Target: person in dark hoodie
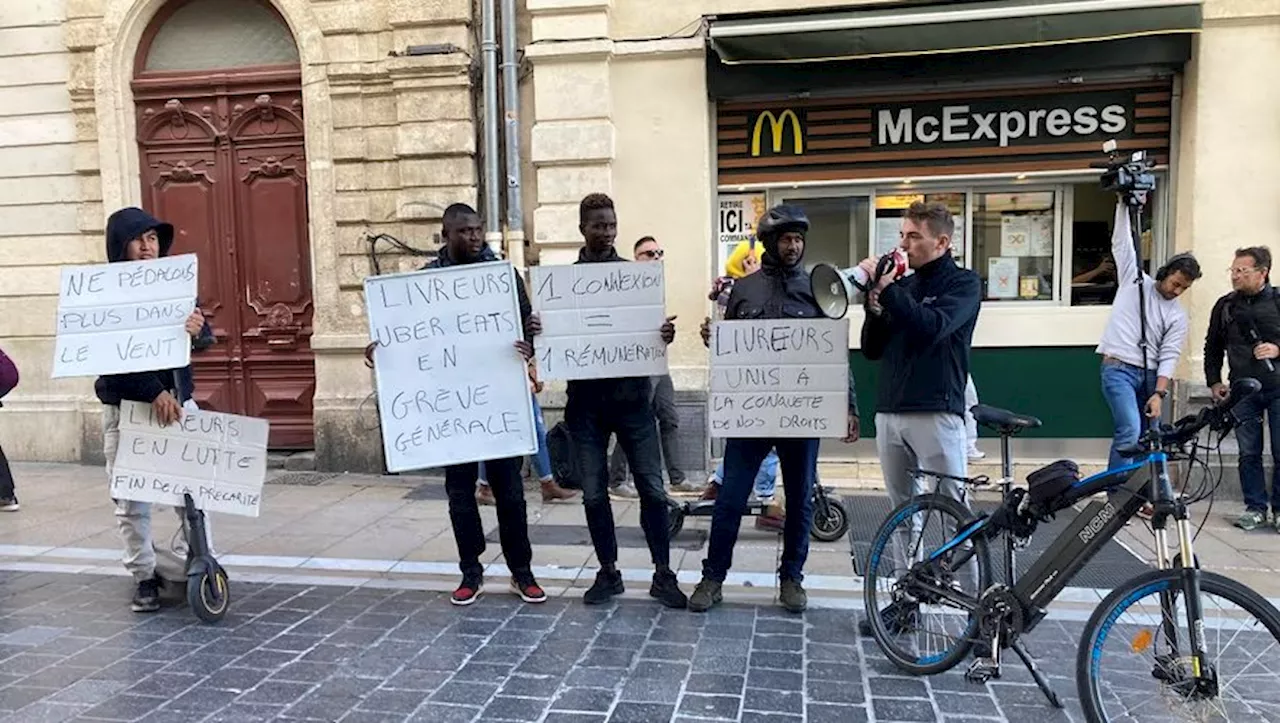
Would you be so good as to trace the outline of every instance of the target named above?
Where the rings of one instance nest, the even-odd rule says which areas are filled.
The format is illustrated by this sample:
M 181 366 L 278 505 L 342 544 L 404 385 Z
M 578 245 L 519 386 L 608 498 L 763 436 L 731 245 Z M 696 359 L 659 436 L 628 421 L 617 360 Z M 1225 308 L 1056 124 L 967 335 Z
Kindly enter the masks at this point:
M 877 449 L 891 505 L 895 507 L 916 494 L 916 478 L 911 469 L 925 469 L 960 478 L 967 476 L 968 440 L 965 425 L 965 393 L 970 371 L 970 347 L 980 308 L 982 281 L 976 272 L 957 266 L 951 250 L 955 221 L 944 204 L 916 202 L 907 209 L 902 223 L 900 245 L 914 274 L 898 276 L 896 267 L 891 268 L 868 295 L 868 312 L 862 331 L 862 350 L 867 359 L 881 362 L 875 421 Z M 939 479 L 939 490 L 965 504 L 964 486 L 953 479 Z M 873 278 L 879 259 L 868 258 L 859 265 Z M 897 609 L 880 611 L 886 621 L 899 621 Z M 869 636 L 871 628 L 866 619 L 860 621 L 860 631 Z M 898 558 L 893 564 L 905 567 L 906 561 Z
M 586 520 L 600 567 L 595 580 L 582 599 L 586 605 L 602 604 L 625 592 L 622 577 L 616 566 L 618 554 L 615 527 L 608 490 L 608 440 L 612 433 L 624 452 L 640 496 L 640 518 L 655 569 L 649 594 L 669 608 L 685 608 L 687 601 L 670 566 L 667 497 L 664 490 L 661 452 L 657 424 L 651 402 L 651 378 L 647 376 L 606 379 L 568 381 L 565 420 L 577 448 Z M 629 263 L 616 252 L 617 218 L 613 202 L 606 194 L 594 193 L 581 199 L 579 229 L 585 241 L 576 263 Z M 661 328 L 662 340 L 669 345 L 675 335 L 674 318 L 669 316 Z M 542 331 L 535 315 L 535 333 Z
M 181 418 L 184 403 L 189 402 L 192 389 L 190 368 L 182 368 L 100 376 L 95 383 L 96 395 L 103 405 L 103 442 L 107 476 L 111 478 L 119 441 L 120 403 L 127 400 L 151 404 L 157 419 L 164 426 Z M 151 530 L 151 503 L 115 499 L 117 524 L 124 546 L 123 563 L 138 585 L 130 607 L 135 612 L 155 612 L 160 608 L 159 595 L 161 582 L 156 573 L 156 552 Z M 174 230 L 172 225 L 158 220 L 139 208 L 129 207 L 113 213 L 108 219 L 106 229 L 107 260 L 112 263 L 155 259 L 167 256 L 173 244 Z M 213 337 L 198 306 L 185 321 L 185 328 L 193 339 Z M 183 514 L 181 508 L 174 508 L 182 522 Z
M 690 610 L 701 613 L 722 602 L 722 586 L 730 567 L 743 513 L 762 462 L 775 449 L 782 473 L 786 502 L 782 555 L 779 570 L 781 606 L 793 614 L 805 611 L 808 597 L 803 587 L 803 571 L 809 548 L 809 532 L 813 518 L 812 487 L 815 482 L 819 442 L 818 438 L 733 438 L 726 440 L 724 454 L 724 480 L 715 500 L 707 556 L 703 563 L 703 575 L 688 603 Z M 805 239 L 810 223 L 802 209 L 786 204 L 771 208 L 758 222 L 756 234 L 764 249 L 760 271 L 735 281 L 724 311 L 724 320 L 803 319 L 825 319 L 811 291 L 810 275 L 802 266 Z M 846 443 L 857 441 L 860 427 L 853 374 L 850 369 Z M 710 320 L 704 320 L 701 331 L 704 344 L 710 345 Z
M 522 457 L 484 460 L 487 479 L 494 497 L 499 526 L 499 538 L 506 564 L 511 572 L 511 592 L 530 604 L 546 602 L 546 594 L 536 581 L 531 570 L 532 551 L 528 535 L 526 507 L 521 476 Z M 451 523 L 460 558 L 462 581 L 451 597 L 452 604 L 463 606 L 473 604 L 483 592 L 483 566 L 479 560 L 486 547 L 485 535 L 475 495 L 480 463 L 472 462 L 445 467 L 445 482 Z M 481 220 L 475 210 L 464 204 L 452 204 L 443 213 L 443 245 L 438 256 L 423 268 L 439 268 L 500 260 L 493 250 L 485 244 Z M 525 339 L 515 345 L 527 363 L 534 351 L 528 340 L 532 335 L 530 328 L 531 305 L 521 275 L 514 272 L 521 318 Z

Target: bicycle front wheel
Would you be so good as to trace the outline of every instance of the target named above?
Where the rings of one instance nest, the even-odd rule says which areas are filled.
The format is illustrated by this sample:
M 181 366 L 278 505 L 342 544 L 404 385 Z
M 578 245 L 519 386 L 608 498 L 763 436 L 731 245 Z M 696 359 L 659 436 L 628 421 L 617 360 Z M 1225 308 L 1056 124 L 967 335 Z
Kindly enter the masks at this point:
M 1200 572 L 1202 645 L 1205 655 L 1204 667 L 1192 658 L 1182 574 L 1177 569 L 1148 572 L 1118 587 L 1098 606 L 1084 629 L 1077 660 L 1077 687 L 1086 719 L 1092 723 L 1193 721 L 1272 722 L 1280 720 L 1280 613 L 1260 595 L 1236 581 L 1212 573 Z
M 953 541 L 954 534 L 975 518 L 969 509 L 955 500 L 941 495 L 920 495 L 900 504 L 879 527 L 869 553 L 864 592 L 865 611 L 870 631 L 883 653 L 896 667 L 912 675 L 931 675 L 946 671 L 961 661 L 971 648 L 979 620 L 974 613 L 978 599 L 991 583 L 988 544 L 984 536 L 976 535 L 958 543 Z

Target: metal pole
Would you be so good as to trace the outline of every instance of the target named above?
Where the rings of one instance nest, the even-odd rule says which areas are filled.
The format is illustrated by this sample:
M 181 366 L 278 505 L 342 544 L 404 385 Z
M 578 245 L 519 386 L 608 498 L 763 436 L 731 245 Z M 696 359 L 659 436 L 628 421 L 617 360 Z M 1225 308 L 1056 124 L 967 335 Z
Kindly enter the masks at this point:
M 502 66 L 503 104 L 505 128 L 505 156 L 507 180 L 507 229 L 509 236 L 508 257 L 517 268 L 524 267 L 524 229 L 521 186 L 520 126 L 517 48 L 516 0 L 501 0 L 502 30 Z
M 500 240 L 499 191 L 498 94 L 496 22 L 497 0 L 482 0 L 483 110 L 484 149 L 483 147 L 485 197 L 483 211 L 485 223 L 486 238 L 492 247 L 495 235 Z

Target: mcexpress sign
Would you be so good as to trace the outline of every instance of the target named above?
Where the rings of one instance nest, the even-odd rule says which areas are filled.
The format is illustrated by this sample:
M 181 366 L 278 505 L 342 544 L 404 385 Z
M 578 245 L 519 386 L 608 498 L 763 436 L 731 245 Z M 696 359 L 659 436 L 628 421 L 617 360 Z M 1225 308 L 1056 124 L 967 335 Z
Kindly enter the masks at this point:
M 994 145 L 1000 147 L 1033 143 L 1049 143 L 1096 138 L 1124 137 L 1132 134 L 1131 107 L 1118 103 L 1082 103 L 1067 96 L 1049 96 L 1049 103 L 1031 105 L 1036 101 L 1045 99 L 1030 98 L 1019 108 L 1009 101 L 994 103 L 979 101 L 968 103 L 961 101 L 946 105 L 914 105 L 874 109 L 873 143 L 878 146 L 931 146 L 940 143 L 955 143 L 970 146 Z

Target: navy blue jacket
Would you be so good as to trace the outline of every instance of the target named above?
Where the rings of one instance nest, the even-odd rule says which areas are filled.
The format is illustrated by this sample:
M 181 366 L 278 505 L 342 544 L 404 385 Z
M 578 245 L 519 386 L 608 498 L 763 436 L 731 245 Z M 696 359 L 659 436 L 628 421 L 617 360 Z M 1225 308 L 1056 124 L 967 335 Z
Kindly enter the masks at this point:
M 95 383 L 95 393 L 103 404 L 117 406 L 124 400 L 150 403 L 163 392 L 170 390 L 181 403 L 190 398 L 194 388 L 190 366 L 182 368 L 100 376 Z M 174 230 L 172 225 L 160 221 L 139 208 L 127 207 L 112 214 L 108 220 L 106 230 L 106 248 L 107 260 L 112 263 L 126 261 L 126 249 L 130 241 L 150 230 L 156 230 L 159 242 L 159 255 L 163 257 L 168 255 L 173 243 Z M 194 349 L 208 348 L 213 342 L 213 334 L 207 322 L 193 344 Z
M 884 311 L 880 316 L 868 313 L 862 331 L 862 350 L 867 359 L 881 362 L 876 411 L 890 413 L 923 412 L 947 412 L 964 416 L 964 394 L 970 367 L 970 349 L 981 302 L 981 280 L 976 272 L 959 267 L 948 253 L 881 291 L 879 302 Z

